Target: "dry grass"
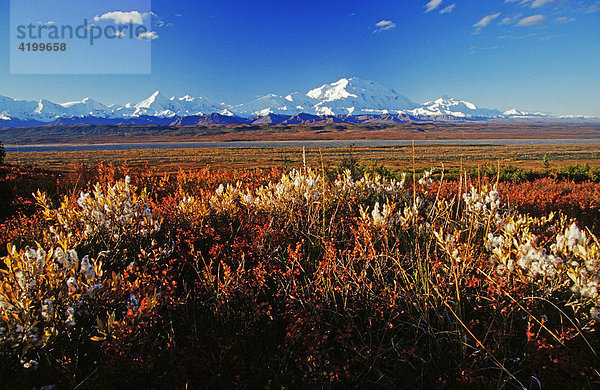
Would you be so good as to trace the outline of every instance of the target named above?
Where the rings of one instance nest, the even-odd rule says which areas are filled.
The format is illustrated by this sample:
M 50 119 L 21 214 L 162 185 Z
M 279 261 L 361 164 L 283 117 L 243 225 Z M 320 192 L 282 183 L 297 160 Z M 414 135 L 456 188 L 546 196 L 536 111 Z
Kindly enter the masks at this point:
M 195 149 L 160 151 L 93 152 L 94 161 L 78 153 L 54 154 L 48 166 L 64 171 L 74 162 L 93 162 L 112 155 L 112 162 L 127 157 L 128 167 L 101 166 L 63 175 L 6 167 L 4 187 L 22 193 L 14 199 L 19 207 L 0 228 L 0 245 L 11 244 L 0 260 L 0 382 L 9 387 L 31 388 L 51 384 L 66 388 L 172 387 L 183 388 L 508 388 L 547 387 L 580 388 L 599 385 L 598 328 L 600 245 L 592 232 L 597 231 L 600 184 L 562 182 L 556 179 L 507 185 L 475 174 L 450 181 L 445 175 L 412 174 L 418 167 L 445 164 L 467 167 L 495 159 L 540 168 L 542 155 L 547 154 L 552 167 L 574 161 L 595 162 L 593 147 L 581 145 L 543 146 L 534 148 L 514 147 L 309 149 L 304 157 L 297 149 Z M 339 164 L 351 154 L 361 161 L 402 168 L 409 174 L 394 180 L 369 173 L 355 178 L 350 171 L 331 176 L 325 166 Z M 290 165 L 299 169 L 282 175 L 280 169 L 204 169 L 160 176 L 152 169 L 129 169 L 147 163 L 172 172 L 178 165 L 240 167 Z M 37 208 L 30 195 L 32 186 L 49 187 L 53 192 L 37 196 Z M 529 205 L 533 218 L 517 210 Z M 577 218 L 576 224 L 553 211 Z
M 290 167 L 297 166 L 302 163 L 302 148 L 212 148 L 190 149 L 149 149 L 114 151 L 42 152 L 12 153 L 7 154 L 7 163 L 33 165 L 59 171 L 70 170 L 74 164 L 94 165 L 102 161 L 110 161 L 116 163 L 126 163 L 131 167 L 150 165 L 164 172 L 177 172 L 180 168 L 193 169 L 208 166 L 215 168 L 245 168 Z M 543 145 L 508 146 L 415 146 L 415 164 L 417 168 L 439 166 L 443 163 L 449 169 L 462 167 L 475 167 L 490 163 L 510 164 L 518 168 L 543 172 L 542 160 L 546 154 L 552 168 L 558 168 L 577 163 L 587 163 L 593 167 L 600 167 L 600 144 L 541 144 Z M 352 156 L 362 164 L 377 164 L 393 169 L 400 169 L 412 164 L 413 152 L 411 146 L 380 147 L 306 148 L 306 158 L 309 163 L 320 165 L 322 157 L 328 165 L 336 165 L 343 159 Z

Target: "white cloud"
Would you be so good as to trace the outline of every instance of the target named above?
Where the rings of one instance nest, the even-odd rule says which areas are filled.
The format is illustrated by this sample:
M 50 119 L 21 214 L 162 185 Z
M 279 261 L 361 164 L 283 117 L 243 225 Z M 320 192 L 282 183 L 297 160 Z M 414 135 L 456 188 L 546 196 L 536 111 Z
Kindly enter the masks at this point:
M 505 0 L 504 3 L 519 3 L 517 4 L 524 7 L 529 5 L 533 1 L 531 0 Z
M 564 35 L 547 35 L 549 36 L 545 36 L 538 39 L 538 41 L 544 41 L 559 38 L 564 37 Z
M 455 3 L 452 4 L 444 8 L 440 11 L 440 14 L 444 14 L 452 12 L 455 9 L 456 5 Z
M 517 26 L 525 27 L 528 26 L 534 26 L 543 24 L 546 20 L 546 16 L 538 14 L 522 18 L 517 24 Z
M 112 21 L 116 24 L 127 24 L 129 23 L 141 25 L 143 24 L 143 19 L 151 15 L 151 13 L 141 13 L 138 11 L 122 12 L 124 11 L 112 11 L 104 14 L 100 16 L 95 16 L 93 21 L 99 22 L 97 21 L 105 20 Z
M 531 8 L 538 8 L 552 3 L 556 1 L 554 0 L 536 0 L 531 4 Z
M 438 8 L 441 4 L 443 0 L 431 0 L 425 5 L 426 9 L 426 13 L 430 12 Z
M 381 21 L 375 24 L 374 27 L 373 33 L 377 33 L 383 31 L 395 29 L 397 27 L 396 23 L 393 22 L 389 20 L 381 20 Z
M 564 16 L 562 17 L 557 17 L 555 20 L 555 22 L 559 23 L 564 24 L 568 23 L 573 22 L 576 20 L 574 17 L 570 17 Z
M 469 50 L 474 51 L 480 50 L 481 51 L 486 51 L 498 49 L 499 46 L 497 45 L 493 45 L 495 46 L 491 46 L 483 47 L 473 46 L 469 47 Z
M 472 26 L 476 28 L 476 31 L 479 31 L 490 24 L 490 23 L 501 15 L 500 11 L 497 13 L 484 16 L 484 17 Z
M 516 23 L 522 16 L 521 14 L 517 14 L 510 17 L 506 17 L 502 18 L 500 22 L 497 24 L 502 25 L 508 25 Z
M 555 3 L 564 3 L 567 1 L 563 0 L 506 0 L 503 2 L 508 3 L 518 3 L 520 6 L 534 8 L 538 8 Z
M 137 38 L 137 39 L 142 40 L 151 40 L 158 39 L 159 37 L 159 35 L 154 31 L 148 31 L 150 32 L 145 32 L 138 35 Z
M 600 11 L 600 0 L 597 1 L 589 6 L 586 10 L 586 13 L 594 13 Z
M 529 38 L 539 35 L 535 33 L 529 33 L 531 34 L 521 35 L 503 35 L 496 37 L 499 39 L 505 39 L 520 40 Z

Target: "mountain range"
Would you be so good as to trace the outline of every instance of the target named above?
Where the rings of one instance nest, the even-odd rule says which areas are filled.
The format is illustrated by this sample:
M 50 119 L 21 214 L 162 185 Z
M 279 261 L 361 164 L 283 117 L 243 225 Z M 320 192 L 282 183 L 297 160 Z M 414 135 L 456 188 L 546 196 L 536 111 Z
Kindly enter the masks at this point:
M 481 108 L 470 102 L 444 96 L 438 99 L 420 104 L 412 101 L 405 96 L 376 82 L 354 78 L 346 78 L 312 89 L 305 93 L 294 92 L 284 96 L 273 94 L 265 95 L 245 104 L 233 105 L 217 102 L 209 98 L 187 96 L 179 97 L 169 97 L 158 91 L 136 104 L 116 105 L 106 105 L 91 98 L 65 103 L 55 103 L 48 100 L 24 101 L 0 96 L 0 127 L 18 127 L 52 125 L 99 124 L 118 124 L 197 125 L 262 124 L 337 123 L 400 123 L 414 121 L 453 121 L 526 118 L 553 118 L 545 113 L 530 113 L 515 109 L 502 112 L 496 109 Z

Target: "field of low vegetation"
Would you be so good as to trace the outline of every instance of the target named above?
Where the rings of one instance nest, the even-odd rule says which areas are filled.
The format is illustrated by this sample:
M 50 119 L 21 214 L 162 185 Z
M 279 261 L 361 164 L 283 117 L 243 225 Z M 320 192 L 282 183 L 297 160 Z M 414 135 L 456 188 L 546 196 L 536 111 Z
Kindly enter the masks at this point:
M 14 145 L 98 143 L 156 142 L 215 141 L 263 141 L 324 140 L 411 140 L 432 140 L 455 139 L 469 140 L 478 139 L 598 139 L 600 135 L 600 124 L 591 122 L 573 123 L 564 122 L 548 123 L 539 123 L 526 121 L 509 123 L 495 122 L 475 122 L 446 123 L 416 122 L 399 124 L 395 123 L 370 123 L 356 124 L 334 123 L 280 125 L 263 124 L 259 125 L 195 125 L 185 126 L 151 125 L 56 125 L 44 126 L 42 132 L 40 127 L 20 128 L 0 128 L 0 138 L 6 144 Z
M 557 168 L 546 162 L 538 173 L 497 164 L 446 171 L 441 166 L 425 170 L 408 164 L 398 169 L 363 165 L 348 157 L 333 165 L 301 162 L 292 166 L 255 169 L 203 168 L 164 174 L 156 169 L 100 164 L 59 172 L 8 164 L 0 167 L 0 388 L 225 388 L 276 389 L 316 388 L 583 389 L 600 387 L 598 327 L 600 320 L 600 170 L 581 163 Z

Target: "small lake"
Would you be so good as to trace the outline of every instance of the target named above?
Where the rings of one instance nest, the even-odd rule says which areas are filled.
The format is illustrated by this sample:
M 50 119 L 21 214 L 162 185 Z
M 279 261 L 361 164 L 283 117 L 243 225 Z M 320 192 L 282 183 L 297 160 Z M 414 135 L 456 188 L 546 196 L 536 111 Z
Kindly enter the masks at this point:
M 76 151 L 121 150 L 150 149 L 176 149 L 199 148 L 266 148 L 305 147 L 309 148 L 318 147 L 328 148 L 333 147 L 346 147 L 355 146 L 359 147 L 406 146 L 412 145 L 413 140 L 336 140 L 308 141 L 242 141 L 220 142 L 158 142 L 136 143 L 92 144 L 60 144 L 38 145 L 5 145 L 6 153 L 31 152 L 53 152 Z M 445 140 L 414 140 L 416 146 L 433 146 L 437 145 L 446 146 L 517 146 L 551 144 L 579 144 L 600 143 L 600 139 L 480 139 L 476 140 L 460 139 L 449 139 Z

